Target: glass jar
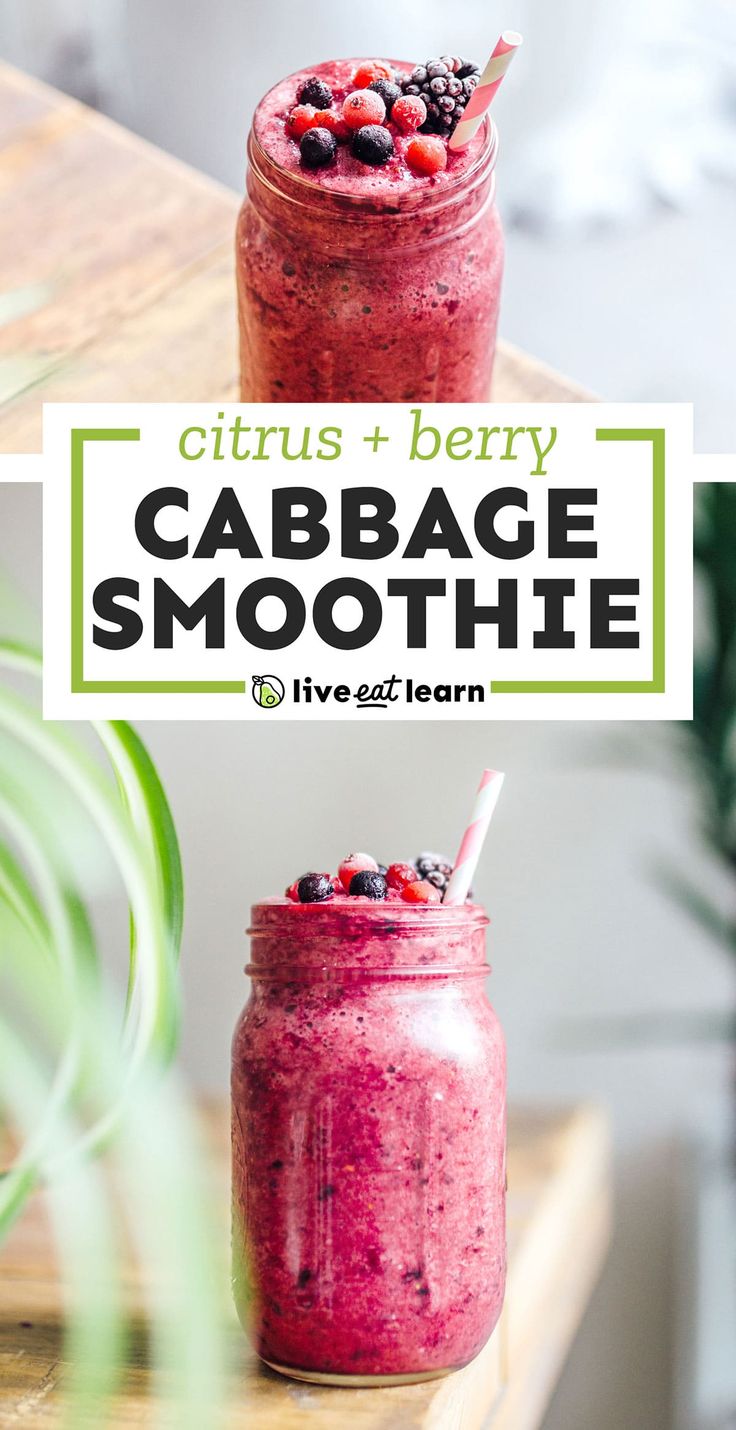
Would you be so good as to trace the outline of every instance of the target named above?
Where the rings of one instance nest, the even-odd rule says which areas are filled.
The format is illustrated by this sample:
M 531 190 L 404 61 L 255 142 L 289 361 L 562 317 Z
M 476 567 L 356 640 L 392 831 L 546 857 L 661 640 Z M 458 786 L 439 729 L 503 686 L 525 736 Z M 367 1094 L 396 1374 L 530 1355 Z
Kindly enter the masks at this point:
M 383 196 L 331 190 L 285 168 L 271 158 L 252 129 L 248 145 L 247 197 L 238 219 L 236 256 L 240 336 L 241 394 L 243 401 L 365 401 L 468 402 L 489 400 L 503 266 L 503 233 L 494 200 L 497 131 L 489 117 L 472 159 L 452 183 Z
M 484 992 L 486 914 L 473 904 L 452 908 L 357 901 L 304 905 L 274 899 L 253 907 L 251 995 L 234 1033 L 232 1072 L 233 1204 L 233 1284 L 238 1313 L 260 1356 L 273 1368 L 301 1379 L 337 1384 L 396 1384 L 433 1378 L 468 1363 L 484 1345 L 500 1315 L 505 1279 L 505 1049 L 500 1025 Z

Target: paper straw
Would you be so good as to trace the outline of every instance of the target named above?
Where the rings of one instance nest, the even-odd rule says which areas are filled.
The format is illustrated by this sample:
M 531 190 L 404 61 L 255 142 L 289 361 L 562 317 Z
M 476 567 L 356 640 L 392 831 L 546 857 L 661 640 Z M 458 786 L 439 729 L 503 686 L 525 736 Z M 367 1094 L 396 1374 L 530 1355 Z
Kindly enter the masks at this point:
M 501 35 L 481 77 L 464 111 L 463 116 L 450 138 L 448 147 L 452 151 L 462 150 L 470 143 L 492 102 L 506 72 L 515 54 L 522 42 L 522 37 L 517 31 L 505 30 Z
M 470 822 L 464 833 L 449 883 L 443 901 L 445 905 L 458 905 L 465 902 L 475 873 L 489 824 L 503 785 L 504 773 L 485 768 L 477 791 Z

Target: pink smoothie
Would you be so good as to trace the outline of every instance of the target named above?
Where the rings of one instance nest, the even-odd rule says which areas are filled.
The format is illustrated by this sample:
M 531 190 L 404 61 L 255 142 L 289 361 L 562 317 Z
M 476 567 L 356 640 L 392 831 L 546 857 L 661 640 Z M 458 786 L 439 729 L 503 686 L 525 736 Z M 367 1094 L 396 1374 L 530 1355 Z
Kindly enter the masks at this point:
M 234 1287 L 238 1311 L 261 1357 L 278 1368 L 321 1380 L 422 1379 L 464 1365 L 481 1349 L 497 1321 L 503 1297 L 505 1269 L 505 1055 L 501 1029 L 484 992 L 485 915 L 479 907 L 414 906 L 352 898 L 319 905 L 270 900 L 253 908 L 252 994 L 235 1032 L 233 1047 L 233 1205 Z
M 256 111 L 249 143 L 248 196 L 238 223 L 237 258 L 241 344 L 242 397 L 246 400 L 430 401 L 488 400 L 504 256 L 502 234 L 493 198 L 496 133 L 487 122 L 464 153 L 448 155 L 447 168 L 432 176 L 415 174 L 405 160 L 409 137 L 389 123 L 396 152 L 384 167 L 371 167 L 353 156 L 349 143 L 339 143 L 334 161 L 323 169 L 307 170 L 285 124 L 303 80 L 315 74 L 331 86 L 336 110 L 349 90 L 357 61 L 336 60 L 320 64 L 282 81 L 267 94 Z M 395 71 L 407 73 L 413 66 L 394 62 Z

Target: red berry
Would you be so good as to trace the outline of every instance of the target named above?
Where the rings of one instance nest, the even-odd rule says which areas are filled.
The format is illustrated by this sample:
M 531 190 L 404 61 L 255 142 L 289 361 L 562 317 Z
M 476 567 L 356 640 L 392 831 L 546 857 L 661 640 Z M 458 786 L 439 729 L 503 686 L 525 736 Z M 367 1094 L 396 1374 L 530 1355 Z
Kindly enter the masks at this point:
M 285 897 L 290 900 L 295 902 L 299 901 L 298 887 L 299 879 L 297 879 L 285 890 Z
M 383 99 L 377 92 L 366 89 L 358 89 L 347 96 L 343 103 L 342 110 L 343 119 L 352 131 L 367 125 L 382 125 L 386 115 L 386 107 Z
M 356 89 L 364 89 L 376 80 L 382 79 L 393 81 L 394 77 L 391 68 L 383 62 L 372 60 L 362 62 L 353 75 L 353 83 Z
M 432 904 L 439 904 L 442 897 L 440 891 L 427 881 L 419 880 L 405 886 L 401 895 L 403 900 L 411 903 Z
M 286 130 L 293 139 L 300 139 L 307 130 L 315 127 L 317 120 L 317 110 L 311 105 L 298 105 L 290 111 L 286 121 Z
M 417 130 L 425 123 L 427 116 L 426 104 L 420 95 L 403 95 L 400 99 L 396 100 L 392 108 L 391 117 L 400 129 L 406 132 L 411 132 Z
M 345 142 L 349 139 L 351 130 L 335 110 L 322 110 L 315 113 L 315 127 L 325 127 L 339 141 Z
M 440 137 L 429 135 L 417 136 L 410 141 L 406 151 L 407 162 L 414 171 L 423 175 L 432 175 L 447 167 L 447 151 L 445 145 Z
M 401 891 L 408 885 L 417 881 L 417 872 L 413 865 L 406 863 L 394 863 L 389 866 L 386 877 L 389 888 Z
M 351 881 L 355 874 L 362 871 L 378 872 L 378 863 L 370 856 L 361 852 L 356 852 L 348 855 L 341 863 L 338 870 L 339 879 L 345 890 L 349 890 Z

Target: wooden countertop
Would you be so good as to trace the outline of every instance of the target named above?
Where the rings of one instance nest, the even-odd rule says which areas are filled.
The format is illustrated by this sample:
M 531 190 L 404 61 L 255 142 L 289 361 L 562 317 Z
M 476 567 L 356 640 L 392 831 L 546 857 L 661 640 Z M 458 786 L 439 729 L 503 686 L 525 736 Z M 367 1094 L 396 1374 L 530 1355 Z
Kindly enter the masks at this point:
M 234 1323 L 237 1368 L 227 1426 L 234 1430 L 345 1430 L 346 1424 L 366 1430 L 537 1430 L 604 1259 L 610 1232 L 610 1180 L 608 1138 L 604 1116 L 593 1107 L 563 1111 L 516 1109 L 510 1115 L 508 1228 L 509 1268 L 506 1302 L 500 1324 L 485 1349 L 470 1366 L 442 1380 L 405 1387 L 357 1390 L 329 1389 L 292 1382 L 261 1367 Z M 60 1406 L 67 1365 L 64 1358 L 62 1297 L 42 1201 L 35 1199 L 0 1254 L 0 1423 L 50 1430 L 61 1424 Z M 106 1424 L 118 1430 L 155 1425 L 155 1407 L 149 1387 L 144 1337 L 136 1336 L 126 1365 L 123 1392 Z M 208 1110 L 206 1122 L 220 1196 L 223 1238 L 227 1236 L 229 1198 L 228 1117 L 224 1106 Z M 138 1271 L 126 1267 L 134 1314 L 142 1314 Z
M 240 197 L 87 108 L 0 62 L 0 451 L 14 454 L 41 450 L 41 404 L 45 401 L 221 401 L 238 400 L 233 261 L 234 225 Z M 493 396 L 500 401 L 576 401 L 588 396 L 581 389 L 519 351 L 501 343 L 497 356 Z

